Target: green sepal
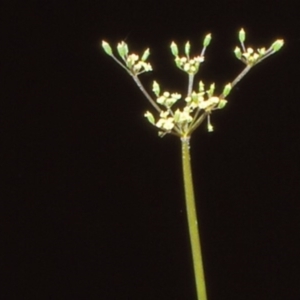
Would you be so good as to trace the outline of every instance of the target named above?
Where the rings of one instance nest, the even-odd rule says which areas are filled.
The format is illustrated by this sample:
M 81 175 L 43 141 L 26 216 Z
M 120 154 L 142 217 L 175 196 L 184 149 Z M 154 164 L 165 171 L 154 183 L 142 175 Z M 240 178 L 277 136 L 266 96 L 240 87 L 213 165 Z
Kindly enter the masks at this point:
M 238 47 L 236 47 L 234 51 L 235 56 L 236 56 L 240 61 L 242 57 L 242 53 L 240 48 Z
M 207 34 L 204 39 L 203 43 L 203 47 L 206 47 L 204 48 L 208 47 L 209 43 L 210 45 L 211 39 L 211 34 Z
M 155 120 L 153 114 L 148 111 L 143 115 L 148 119 L 148 120 L 151 124 L 155 125 Z
M 220 99 L 219 103 L 218 104 L 217 109 L 221 109 L 225 107 L 228 101 L 224 99 Z
M 223 97 L 227 97 L 229 94 L 231 90 L 231 83 L 228 83 L 224 88 L 222 93 Z
M 235 47 L 234 51 L 233 51 L 237 59 L 241 59 L 242 57 L 242 52 L 240 48 L 239 47 Z
M 178 48 L 176 44 L 174 43 L 176 42 L 172 42 L 170 46 L 171 51 L 174 56 L 177 57 L 178 55 Z
M 148 58 L 150 54 L 150 50 L 148 47 L 144 52 L 142 56 L 141 61 L 146 61 Z
M 281 40 L 277 40 L 271 45 L 271 49 L 272 48 L 274 52 L 276 52 L 280 50 L 284 44 L 284 40 L 282 38 Z
M 214 92 L 215 88 L 215 84 L 213 82 L 210 86 L 210 88 L 208 92 L 208 97 L 210 97 L 208 98 L 213 97 Z
M 155 81 L 153 81 L 152 91 L 154 92 L 157 97 L 159 97 L 160 93 L 160 88 L 159 84 Z
M 182 69 L 181 65 L 181 61 L 179 57 L 177 56 L 175 59 L 175 63 L 178 68 L 181 69 Z
M 185 53 L 187 57 L 189 57 L 190 51 L 191 46 L 190 45 L 189 40 L 185 45 Z
M 128 47 L 126 43 L 122 41 L 122 42 L 117 45 L 117 49 L 119 54 L 121 58 L 125 59 L 125 55 L 126 57 L 128 53 L 129 52 Z
M 199 91 L 200 93 L 205 91 L 205 87 L 203 82 L 201 80 L 199 83 Z
M 102 43 L 102 47 L 106 53 L 107 54 L 111 56 L 113 56 L 112 48 L 111 47 L 107 42 L 103 40 Z
M 245 40 L 246 36 L 246 34 L 243 28 L 239 31 L 239 40 L 241 44 L 243 44 Z

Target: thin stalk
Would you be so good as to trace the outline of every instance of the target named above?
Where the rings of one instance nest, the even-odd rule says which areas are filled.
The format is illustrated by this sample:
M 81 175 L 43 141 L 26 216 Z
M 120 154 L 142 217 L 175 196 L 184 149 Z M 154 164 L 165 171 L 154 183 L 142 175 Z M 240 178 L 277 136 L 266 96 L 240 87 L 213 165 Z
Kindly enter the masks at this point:
M 253 66 L 249 65 L 247 65 L 241 73 L 233 80 L 231 84 L 231 88 L 232 88 L 247 74 Z
M 195 129 L 199 127 L 208 115 L 210 113 L 206 112 L 203 112 L 200 117 L 197 117 L 196 121 L 193 123 L 189 131 L 189 135 L 190 134 L 194 131 L 195 131 Z M 198 112 L 197 113 L 198 115 Z
M 197 217 L 195 201 L 193 183 L 191 167 L 190 150 L 189 142 L 191 137 L 181 137 L 182 149 L 182 158 L 183 176 L 185 192 L 186 206 L 187 215 L 189 232 L 192 254 L 194 271 L 195 281 L 197 293 L 197 300 L 207 300 L 205 280 L 201 248 L 200 237 L 200 233 L 199 233 Z
M 161 110 L 159 107 L 151 97 L 145 89 L 143 85 L 139 79 L 137 75 L 132 75 L 134 74 L 129 73 L 132 77 L 135 82 L 144 95 L 154 108 L 155 108 L 160 114 Z
M 187 96 L 190 96 L 192 92 L 194 78 L 194 74 L 188 74 L 189 78 L 188 76 L 188 87 Z

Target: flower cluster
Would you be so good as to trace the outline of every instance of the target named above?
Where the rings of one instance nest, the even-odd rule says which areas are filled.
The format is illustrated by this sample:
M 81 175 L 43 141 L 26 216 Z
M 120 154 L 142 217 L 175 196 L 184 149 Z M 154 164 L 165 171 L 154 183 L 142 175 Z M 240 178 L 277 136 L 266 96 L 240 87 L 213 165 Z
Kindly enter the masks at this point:
M 257 51 L 254 51 L 253 48 L 245 48 L 244 42 L 246 38 L 246 35 L 244 29 L 241 29 L 239 33 L 239 39 L 241 46 L 241 48 L 237 46 L 234 51 L 236 57 L 240 60 L 247 65 L 253 66 L 254 65 L 260 62 L 272 54 L 280 50 L 284 43 L 284 41 L 282 40 L 276 40 L 267 50 L 265 47 L 261 48 L 258 48 Z
M 204 112 L 210 114 L 213 110 L 222 108 L 226 105 L 227 101 L 225 98 L 230 92 L 231 87 L 230 84 L 226 85 L 221 96 L 214 96 L 215 84 L 211 84 L 208 90 L 205 90 L 205 87 L 202 81 L 199 82 L 198 92 L 194 91 L 188 96 L 185 99 L 186 106 L 182 109 L 178 108 L 174 110 L 172 107 L 178 100 L 182 98 L 182 94 L 166 92 L 161 93 L 159 84 L 154 80 L 152 89 L 156 96 L 157 97 L 156 102 L 165 108 L 160 111 L 158 120 L 156 122 L 152 112 L 146 111 L 145 116 L 149 122 L 161 130 L 160 135 L 171 132 L 173 130 L 182 136 L 183 135 L 188 135 L 196 122 L 199 115 Z M 208 118 L 208 127 L 209 131 L 212 131 L 212 127 Z
M 231 84 L 230 83 L 225 86 L 222 94 L 218 97 L 214 96 L 215 87 L 215 83 L 211 84 L 209 89 L 205 91 L 205 89 L 204 85 L 202 81 L 199 82 L 199 87 L 198 92 L 193 91 L 190 95 L 185 98 L 185 100 L 189 106 L 193 109 L 198 108 L 207 111 L 207 112 L 213 110 L 211 109 L 216 109 L 216 105 L 218 110 L 222 108 L 226 105 L 227 101 L 225 99 L 230 92 L 231 88 Z
M 204 61 L 204 55 L 205 51 L 211 40 L 211 34 L 207 34 L 203 42 L 203 48 L 201 54 L 192 58 L 190 58 L 190 51 L 191 47 L 189 42 L 188 41 L 185 45 L 185 56 L 179 56 L 178 53 L 179 53 L 177 44 L 173 41 L 170 46 L 172 54 L 174 55 L 175 59 L 175 63 L 178 68 L 191 75 L 193 75 L 197 73 L 199 69 L 200 64 Z
M 204 57 L 198 56 L 192 59 L 185 57 L 176 57 L 175 60 L 176 66 L 189 74 L 195 74 L 198 72 L 200 64 L 201 63 L 204 61 Z
M 203 41 L 201 54 L 192 57 L 190 56 L 191 46 L 188 41 L 184 46 L 184 55 L 179 55 L 179 50 L 176 43 L 172 42 L 170 46 L 177 67 L 188 74 L 188 85 L 187 92 L 185 97 L 178 93 L 171 93 L 167 91 L 161 92 L 159 84 L 154 80 L 152 90 L 156 97 L 151 97 L 139 79 L 138 75 L 152 70 L 150 63 L 146 62 L 151 52 L 147 48 L 141 56 L 129 52 L 128 45 L 124 42 L 120 42 L 117 46 L 118 53 L 122 60 L 117 59 L 114 55 L 110 46 L 107 42 L 102 41 L 102 46 L 105 52 L 110 56 L 123 68 L 130 74 L 137 85 L 147 99 L 159 114 L 156 120 L 152 113 L 148 111 L 144 114 L 149 122 L 158 128 L 161 136 L 167 133 L 171 133 L 181 137 L 188 137 L 206 118 L 208 131 L 213 131 L 213 127 L 210 122 L 210 116 L 212 111 L 223 108 L 227 102 L 226 98 L 232 89 L 249 71 L 252 67 L 274 53 L 280 50 L 284 44 L 284 40 L 276 40 L 268 49 L 264 48 L 259 48 L 255 51 L 251 48 L 246 48 L 244 44 L 246 37 L 245 31 L 240 29 L 238 36 L 241 47 L 236 47 L 234 51 L 236 57 L 243 62 L 246 66 L 236 78 L 225 86 L 222 93 L 218 96 L 215 95 L 215 84 L 212 84 L 206 89 L 202 81 L 199 82 L 197 91 L 194 90 L 194 81 L 196 73 L 199 71 L 200 65 L 204 60 L 205 51 L 211 41 L 211 34 L 207 34 Z M 182 97 L 184 100 L 184 105 L 180 107 L 177 103 Z
M 107 42 L 103 41 L 102 42 L 102 46 L 106 53 L 112 57 L 119 64 L 133 75 L 139 75 L 145 72 L 152 71 L 152 68 L 150 64 L 146 62 L 150 54 L 150 52 L 149 48 L 145 50 L 141 58 L 136 54 L 132 53 L 133 54 L 129 54 L 129 52 L 128 45 L 123 41 L 117 44 L 117 50 L 119 55 L 122 59 L 124 61 L 125 65 L 120 62 L 113 54 L 112 50 L 110 46 Z

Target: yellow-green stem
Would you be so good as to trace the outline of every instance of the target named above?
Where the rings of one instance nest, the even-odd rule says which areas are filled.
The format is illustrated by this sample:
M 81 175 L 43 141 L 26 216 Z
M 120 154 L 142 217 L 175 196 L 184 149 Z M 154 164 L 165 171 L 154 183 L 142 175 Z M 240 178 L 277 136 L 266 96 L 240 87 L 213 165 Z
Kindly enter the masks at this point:
M 205 280 L 201 247 L 200 239 L 200 235 L 198 227 L 197 215 L 195 201 L 192 175 L 190 153 L 190 137 L 181 137 L 182 149 L 182 159 L 183 175 L 185 192 L 186 206 L 187 215 L 189 232 L 191 247 L 193 262 L 195 279 L 197 294 L 197 300 L 207 300 Z

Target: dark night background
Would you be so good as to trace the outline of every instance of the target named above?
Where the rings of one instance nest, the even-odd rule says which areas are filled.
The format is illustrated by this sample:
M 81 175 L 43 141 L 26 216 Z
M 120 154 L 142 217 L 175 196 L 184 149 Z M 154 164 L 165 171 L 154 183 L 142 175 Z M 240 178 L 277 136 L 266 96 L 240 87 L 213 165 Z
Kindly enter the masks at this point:
M 237 32 L 242 26 L 246 29 L 248 46 L 268 46 L 278 38 L 285 38 L 285 46 L 280 52 L 257 66 L 232 91 L 226 109 L 213 113 L 214 133 L 208 133 L 203 125 L 193 136 L 191 145 L 196 195 L 200 220 L 209 300 L 300 299 L 300 244 L 299 95 L 299 55 L 300 45 L 299 18 L 295 1 L 119 1 L 9 1 L 1 5 L 2 33 L 0 123 L 1 214 L 0 219 L 1 244 L 0 271 L 5 279 L 1 280 L 0 299 L 11 299 L 196 300 L 185 212 L 180 161 L 180 141 L 172 135 L 159 139 L 155 130 L 143 117 L 144 112 L 151 108 L 129 76 L 106 55 L 98 45 L 103 38 L 113 45 L 124 39 L 134 51 L 140 51 L 149 46 L 152 50 L 150 58 L 155 71 L 141 76 L 146 87 L 151 89 L 151 80 L 156 79 L 168 90 L 186 89 L 186 75 L 175 68 L 168 46 L 173 39 L 179 43 L 190 40 L 197 54 L 204 35 L 211 31 L 213 38 L 199 76 L 206 82 L 222 86 L 237 75 L 244 66 L 231 53 L 237 43 Z

